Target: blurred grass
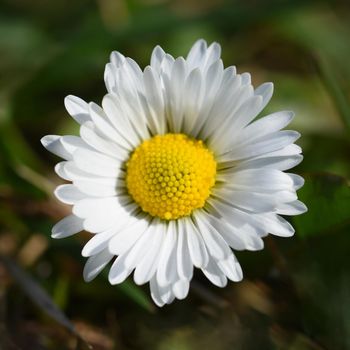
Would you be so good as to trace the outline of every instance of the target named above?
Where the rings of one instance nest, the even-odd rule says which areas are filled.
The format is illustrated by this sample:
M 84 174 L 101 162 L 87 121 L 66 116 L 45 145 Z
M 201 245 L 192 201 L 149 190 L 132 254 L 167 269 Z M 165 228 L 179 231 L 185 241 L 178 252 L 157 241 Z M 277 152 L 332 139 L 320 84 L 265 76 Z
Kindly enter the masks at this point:
M 350 349 L 350 270 L 348 259 L 350 216 L 349 186 L 350 168 L 350 103 L 350 43 L 350 8 L 347 0 L 306 0 L 228 1 L 104 0 L 49 1 L 39 0 L 3 0 L 0 4 L 0 254 L 20 262 L 29 271 L 34 283 L 41 285 L 72 321 L 80 335 L 97 349 L 147 349 L 174 350 L 219 349 Z M 245 282 L 230 285 L 222 290 L 209 285 L 199 273 L 187 299 L 160 310 L 154 307 L 150 300 L 147 287 L 139 287 L 128 281 L 119 287 L 110 287 L 103 275 L 87 285 L 82 279 L 83 259 L 80 255 L 82 244 L 89 237 L 83 234 L 63 241 L 54 241 L 49 238 L 51 226 L 68 211 L 48 194 L 59 181 L 52 169 L 57 159 L 43 150 L 38 140 L 45 134 L 77 133 L 77 128 L 63 108 L 63 98 L 71 93 L 99 103 L 104 93 L 103 72 L 110 51 L 118 50 L 135 59 L 143 66 L 147 65 L 152 48 L 159 43 L 173 55 L 183 55 L 198 37 L 220 42 L 223 48 L 223 58 L 226 65 L 237 65 L 239 72 L 250 71 L 255 85 L 265 81 L 275 81 L 275 94 L 265 113 L 285 108 L 295 110 L 297 115 L 291 127 L 303 133 L 300 142 L 304 150 L 305 160 L 295 171 L 305 176 L 306 184 L 299 195 L 309 207 L 309 214 L 292 219 L 297 231 L 296 237 L 288 240 L 273 238 L 266 241 L 267 249 L 257 253 L 241 252 L 237 254 L 245 273 Z M 0 349 L 78 349 L 83 347 L 72 333 L 45 317 L 42 311 L 31 304 L 0 264 Z M 34 256 L 26 257 L 25 252 L 33 253 L 31 237 L 42 237 L 48 244 L 34 247 Z

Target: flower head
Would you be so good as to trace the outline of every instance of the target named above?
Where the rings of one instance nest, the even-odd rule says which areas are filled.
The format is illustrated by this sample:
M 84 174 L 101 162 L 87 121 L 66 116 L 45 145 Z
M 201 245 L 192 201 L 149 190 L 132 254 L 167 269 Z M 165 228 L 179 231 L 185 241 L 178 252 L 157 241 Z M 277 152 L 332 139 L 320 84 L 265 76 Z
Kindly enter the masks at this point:
M 109 280 L 111 284 L 122 283 L 134 270 L 134 281 L 138 284 L 150 283 L 151 296 L 158 306 L 186 297 L 194 267 L 199 268 L 213 284 L 223 288 L 228 280 L 237 281 L 242 280 L 242 270 L 232 250 L 258 250 L 263 248 L 263 237 L 269 233 L 284 237 L 293 236 L 294 229 L 281 215 L 297 215 L 306 211 L 305 205 L 297 200 L 296 190 L 304 184 L 300 176 L 284 172 L 302 161 L 301 148 L 293 143 L 300 137 L 296 131 L 280 131 L 293 119 L 293 113 L 286 111 L 274 113 L 254 121 L 270 100 L 273 90 L 272 83 L 263 84 L 254 90 L 248 73 L 237 74 L 234 67 L 224 68 L 220 56 L 220 47 L 216 42 L 208 47 L 205 41 L 199 40 L 192 47 L 186 59 L 180 57 L 175 59 L 157 46 L 152 53 L 151 64 L 142 71 L 135 61 L 116 52 L 111 53 L 111 61 L 106 65 L 105 81 L 108 92 L 102 102 L 102 108 L 93 103 L 87 103 L 77 97 L 69 96 L 64 101 L 69 114 L 80 124 L 80 137 L 47 135 L 41 141 L 48 150 L 64 159 L 55 168 L 58 175 L 71 183 L 58 186 L 55 193 L 60 201 L 73 206 L 71 213 L 52 228 L 52 238 L 63 238 L 85 230 L 94 234 L 83 248 L 82 255 L 88 258 L 84 270 L 84 279 L 89 281 L 96 277 L 110 261 Z

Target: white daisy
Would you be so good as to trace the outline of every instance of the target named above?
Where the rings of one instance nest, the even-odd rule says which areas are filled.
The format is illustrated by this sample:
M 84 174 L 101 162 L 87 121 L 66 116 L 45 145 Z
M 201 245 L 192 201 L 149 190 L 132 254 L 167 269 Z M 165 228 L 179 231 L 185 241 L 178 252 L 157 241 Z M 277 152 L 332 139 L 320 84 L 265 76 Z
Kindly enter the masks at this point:
M 80 136 L 45 136 L 41 141 L 48 150 L 64 159 L 54 168 L 60 177 L 73 183 L 58 186 L 55 193 L 60 201 L 73 206 L 71 213 L 52 228 L 52 238 L 63 238 L 85 230 L 94 234 L 82 250 L 82 255 L 88 258 L 84 270 L 85 281 L 92 280 L 113 260 L 109 273 L 110 284 L 122 283 L 134 270 L 134 281 L 138 284 L 150 283 L 151 295 L 156 304 L 161 306 L 186 297 L 193 274 L 193 267 L 199 268 L 215 286 L 224 287 L 228 280 L 237 281 L 242 280 L 242 270 L 232 250 L 259 250 L 263 248 L 263 237 L 269 233 L 279 236 L 288 237 L 294 235 L 293 227 L 280 215 L 297 215 L 306 211 L 305 205 L 297 200 L 296 190 L 302 186 L 304 181 L 300 176 L 284 172 L 302 161 L 301 148 L 293 143 L 301 136 L 296 131 L 280 131 L 293 119 L 293 113 L 286 111 L 278 112 L 253 121 L 270 100 L 274 88 L 270 82 L 253 89 L 249 73 L 237 74 L 234 67 L 224 68 L 220 58 L 221 48 L 216 42 L 207 47 L 206 41 L 199 40 L 192 47 L 186 59 L 182 57 L 175 59 L 157 46 L 152 53 L 151 64 L 142 71 L 136 62 L 114 51 L 105 70 L 105 81 L 108 92 L 102 102 L 102 108 L 94 103 L 87 103 L 75 96 L 69 96 L 64 100 L 67 111 L 80 125 Z

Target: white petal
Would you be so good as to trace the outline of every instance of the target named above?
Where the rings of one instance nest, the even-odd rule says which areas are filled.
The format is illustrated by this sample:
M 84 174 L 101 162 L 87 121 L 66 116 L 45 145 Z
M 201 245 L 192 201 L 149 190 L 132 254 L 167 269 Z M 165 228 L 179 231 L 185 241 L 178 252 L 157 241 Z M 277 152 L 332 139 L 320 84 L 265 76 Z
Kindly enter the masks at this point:
M 74 185 L 79 189 L 79 191 L 85 194 L 85 196 L 94 197 L 111 197 L 116 196 L 116 195 L 125 193 L 124 186 L 124 181 L 120 179 L 121 183 L 119 183 L 116 179 L 114 187 L 108 184 L 104 184 L 98 183 L 91 181 L 87 181 L 81 180 L 79 181 L 74 181 Z
M 235 172 L 227 171 L 222 171 L 218 172 L 217 179 L 225 182 L 225 188 L 229 187 L 231 189 L 251 191 L 258 192 L 266 192 L 287 190 L 292 189 L 293 183 L 290 177 L 286 174 L 280 171 L 272 169 L 248 169 L 250 170 L 233 171 Z
M 111 63 L 107 63 L 105 67 L 104 76 L 105 85 L 108 92 L 111 93 L 115 92 L 117 90 L 116 83 L 116 75 L 117 75 L 116 71 L 116 67 Z
M 146 123 L 148 111 L 148 106 L 144 97 L 143 80 L 143 74 L 136 62 L 129 58 L 127 58 L 125 63 L 119 71 L 120 75 L 120 79 L 118 85 L 118 91 L 112 96 L 117 103 L 125 116 L 119 116 L 119 120 L 122 118 L 127 118 L 129 123 L 132 127 L 133 132 L 128 136 L 135 139 L 132 144 L 136 145 L 141 140 L 147 139 L 150 135 L 148 131 Z M 114 124 L 117 130 L 121 131 L 120 126 Z
M 158 289 L 160 298 L 164 304 L 170 304 L 175 298 L 175 296 L 172 290 L 171 286 L 169 286 L 163 287 L 158 285 Z
M 156 222 L 158 223 L 153 223 L 154 227 L 152 241 L 151 239 L 152 244 L 151 245 L 142 259 L 137 265 L 134 274 L 134 280 L 136 284 L 141 285 L 147 282 L 152 278 L 156 271 L 158 264 L 162 265 L 164 263 L 161 259 L 159 253 L 162 249 L 164 243 L 166 230 L 166 224 L 160 221 Z
M 98 254 L 100 252 L 108 247 L 109 240 L 116 234 L 119 228 L 118 225 L 117 227 L 113 227 L 110 229 L 94 235 L 85 245 L 83 248 L 82 252 L 82 256 L 87 257 Z
M 63 238 L 68 237 L 77 233 L 83 230 L 83 220 L 74 215 L 69 215 L 54 225 L 51 236 L 53 238 Z
M 270 100 L 273 94 L 273 88 L 274 90 L 273 83 L 269 82 L 268 83 L 264 83 L 259 86 L 259 87 L 255 89 L 254 94 L 257 95 L 261 96 L 263 99 L 261 107 L 261 110 L 263 110 Z
M 85 101 L 78 97 L 72 95 L 68 95 L 64 100 L 65 107 L 68 112 L 79 124 L 83 124 L 87 121 L 91 120 L 88 109 L 88 105 Z
M 176 250 L 177 258 L 177 269 L 180 279 L 191 280 L 193 275 L 193 264 L 190 255 L 186 237 L 187 233 L 186 230 L 186 226 L 183 219 L 178 219 L 178 237 Z
M 84 199 L 76 203 L 73 208 L 73 213 L 79 217 L 83 218 L 87 218 L 92 216 L 98 213 L 104 213 L 107 215 L 112 215 L 119 211 L 123 208 L 125 199 L 121 198 L 109 197 L 111 198 L 90 198 Z
M 157 306 L 160 307 L 164 306 L 165 303 L 162 301 L 159 294 L 157 282 L 152 279 L 151 278 L 150 287 L 150 292 L 152 299 Z
M 160 307 L 164 306 L 165 302 L 163 301 L 160 293 L 158 284 L 155 275 L 150 281 L 150 290 L 151 296 L 153 300 L 158 307 Z M 170 291 L 169 292 L 170 294 Z
M 136 61 L 129 57 L 127 57 L 126 60 L 125 68 L 127 71 L 130 77 L 135 89 L 137 89 L 137 91 L 141 91 L 141 87 L 140 83 L 142 79 L 143 73 L 140 67 Z
M 208 263 L 206 267 L 201 269 L 206 277 L 215 285 L 219 287 L 225 287 L 227 283 L 227 279 L 225 274 L 219 269 L 215 261 L 211 258 L 210 258 Z
M 123 170 L 119 170 L 118 173 L 111 176 L 98 175 L 89 173 L 81 169 L 72 161 L 67 161 L 69 162 L 65 162 L 64 167 L 65 174 L 69 175 L 70 180 L 74 182 L 83 181 L 90 181 L 98 184 L 102 184 L 112 186 L 116 186 L 119 182 L 121 180 L 125 178 L 125 173 Z
M 177 277 L 176 264 L 176 257 L 177 235 L 175 224 L 173 220 L 168 223 L 167 231 L 165 236 L 164 245 L 159 253 L 160 257 L 159 262 L 160 262 L 157 270 L 157 281 L 160 286 L 165 286 L 170 284 L 173 280 L 173 279 Z
M 203 102 L 195 124 L 194 124 L 192 129 L 189 134 L 196 138 L 197 138 L 200 132 L 208 117 L 213 104 L 215 100 L 216 93 L 220 86 L 222 80 L 223 72 L 223 64 L 221 60 L 218 60 L 210 66 L 204 78 L 204 82 L 205 86 Z
M 276 157 L 281 157 L 292 156 L 301 154 L 302 150 L 301 147 L 295 144 L 290 144 L 277 150 L 273 150 L 269 152 L 262 154 L 256 157 L 257 158 Z
M 116 235 L 110 240 L 109 245 L 109 249 L 113 254 L 118 255 L 122 255 L 131 249 L 148 228 L 151 224 L 150 220 L 147 216 L 139 215 L 135 217 L 137 218 L 132 218 L 130 222 Z
M 196 212 L 193 216 L 197 227 L 206 245 L 208 251 L 210 255 L 216 259 L 221 260 L 227 258 L 231 253 L 231 251 L 225 240 L 222 237 L 212 226 L 205 225 L 205 221 L 202 220 L 201 212 Z
M 247 143 L 248 139 L 250 143 L 253 140 L 269 134 L 271 134 L 282 129 L 290 123 L 294 116 L 294 113 L 290 111 L 281 111 L 269 115 L 258 120 L 249 125 L 240 132 L 239 139 L 246 143 Z
M 108 139 L 118 143 L 122 141 L 122 133 L 112 126 L 108 119 L 108 109 L 105 108 L 105 104 L 103 104 L 104 109 L 100 108 L 99 106 L 94 103 L 89 103 L 89 109 L 91 117 L 96 127 L 102 135 L 105 135 Z M 107 100 L 109 99 L 105 96 L 103 101 Z M 123 142 L 122 146 L 127 147 Z
M 271 157 L 267 157 L 261 158 L 251 159 L 240 162 L 235 168 L 236 171 L 242 170 L 253 169 L 258 169 L 263 168 L 274 169 L 284 171 L 294 167 L 300 163 L 303 159 L 303 156 L 299 154 L 293 156 Z
M 282 237 L 288 237 L 293 236 L 295 231 L 291 224 L 286 220 L 278 215 L 277 215 L 273 213 L 268 213 L 270 214 L 264 214 L 260 216 L 259 217 L 259 221 L 261 226 L 265 227 L 266 232 L 268 232 L 274 235 Z
M 69 162 L 65 161 L 62 161 L 64 162 L 57 163 L 55 167 L 55 171 L 57 175 L 61 177 L 63 179 L 69 181 L 73 180 L 72 179 L 66 171 L 65 169 L 65 165 Z
M 107 137 L 111 140 L 117 143 L 126 149 L 131 150 L 139 144 L 139 139 L 136 132 L 132 127 L 128 119 L 127 113 L 123 109 L 124 106 L 122 101 L 116 96 L 109 95 L 105 95 L 102 101 L 103 110 L 109 121 L 113 126 L 114 131 L 113 132 L 107 129 L 104 131 L 108 133 Z M 117 135 L 114 134 L 117 133 Z
M 181 300 L 186 298 L 187 294 L 188 296 L 189 288 L 190 284 L 188 280 L 185 280 L 181 279 L 179 280 L 173 284 L 172 289 L 173 292 L 176 298 Z
M 231 207 L 221 202 L 214 200 L 211 197 L 207 202 L 218 212 L 222 215 L 223 219 L 226 220 L 227 224 L 232 227 L 232 232 L 240 236 L 244 242 L 245 249 L 254 251 L 263 249 L 264 245 L 263 240 L 259 237 L 266 234 L 266 230 L 257 219 L 259 214 L 252 215 Z M 220 228 L 218 226 L 217 230 L 220 232 Z
M 211 142 L 216 145 L 217 148 L 221 147 L 221 141 L 227 141 L 227 138 L 233 139 L 232 137 L 236 138 L 239 134 L 240 130 L 231 126 L 236 122 L 238 112 L 243 112 L 240 108 L 254 97 L 254 90 L 252 85 L 244 85 L 243 82 L 242 75 L 238 75 L 233 77 L 230 84 L 225 76 L 223 78 L 223 82 L 220 89 L 224 89 L 225 85 L 229 88 L 233 89 L 230 93 L 230 102 L 220 110 L 220 105 L 218 105 L 218 109 L 216 113 L 222 113 L 223 116 L 215 117 L 212 110 L 211 113 L 212 117 L 205 137 L 210 137 Z M 213 102 L 216 103 L 216 96 Z M 225 94 L 223 90 L 221 94 Z
M 74 205 L 73 209 L 73 213 L 76 213 L 76 215 L 81 217 L 85 216 L 84 225 L 83 223 L 84 229 L 90 232 L 95 233 L 101 232 L 110 228 L 123 220 L 128 219 L 137 206 L 133 203 L 126 205 L 119 205 L 118 200 L 122 197 L 114 198 L 97 198 L 93 200 L 83 200 Z M 114 204 L 111 200 L 115 200 Z M 110 199 L 109 203 L 106 201 Z M 84 204 L 80 203 L 84 201 Z M 102 201 L 107 200 L 104 202 Z
M 55 135 L 46 135 L 40 140 L 42 144 L 47 150 L 56 155 L 62 158 L 67 160 L 72 158 L 71 154 L 64 148 L 61 142 L 61 136 Z
M 126 278 L 131 274 L 132 270 L 132 268 L 127 267 L 125 264 L 125 260 L 127 256 L 127 252 L 126 254 L 118 256 L 112 265 L 110 269 L 108 277 L 109 281 L 112 285 L 119 284 L 125 281 Z
M 186 80 L 185 85 L 184 92 L 186 97 L 184 102 L 185 104 L 184 109 L 183 130 L 187 135 L 192 130 L 196 122 L 202 104 L 203 94 L 203 88 L 202 75 L 199 68 L 195 68 L 189 75 Z
M 84 281 L 89 282 L 95 278 L 104 268 L 110 261 L 113 257 L 113 255 L 108 252 L 109 251 L 105 249 L 99 253 L 89 258 L 88 259 L 84 267 L 83 273 Z
M 151 57 L 151 61 L 150 62 L 151 66 L 155 71 L 159 73 L 160 69 L 161 63 L 166 55 L 164 51 L 160 46 L 156 46 L 153 50 Z
M 224 188 L 219 189 L 213 189 L 213 195 L 217 198 L 226 203 L 234 208 L 239 208 L 255 213 L 259 213 L 270 212 L 274 210 L 277 204 L 274 196 L 273 195 L 243 191 L 229 191 Z M 291 198 L 295 201 L 295 196 Z
M 153 135 L 158 134 L 164 134 L 166 129 L 166 119 L 164 113 L 164 100 L 163 98 L 161 82 L 159 77 L 155 71 L 153 71 L 151 67 L 146 67 L 144 73 L 143 80 L 144 78 L 145 94 L 149 107 L 149 116 L 148 124 Z
M 294 188 L 296 190 L 300 189 L 303 185 L 304 185 L 305 181 L 300 175 L 288 173 L 288 176 L 292 179 Z
M 215 231 L 222 236 L 225 241 L 231 247 L 236 250 L 243 250 L 246 248 L 244 240 L 242 238 L 242 233 L 234 229 L 234 227 L 230 226 L 226 223 L 212 215 L 201 210 L 197 210 L 195 215 L 199 215 L 202 221 L 205 222 L 206 226 L 210 227 L 210 229 Z
M 125 61 L 125 56 L 120 53 L 121 52 L 116 51 L 112 51 L 112 53 L 110 55 L 110 62 L 117 68 L 121 66 L 122 66 Z
M 217 263 L 220 270 L 231 280 L 235 282 L 242 280 L 243 276 L 242 268 L 241 267 L 238 261 L 232 252 L 229 257 L 223 260 L 218 261 Z
M 193 45 L 188 54 L 186 59 L 188 66 L 190 69 L 194 69 L 202 65 L 205 59 L 205 57 L 207 50 L 207 43 L 202 39 L 200 39 Z
M 134 246 L 130 250 L 127 254 L 124 263 L 127 268 L 134 269 L 142 260 L 147 251 L 148 251 L 152 248 L 155 239 L 162 239 L 159 237 L 154 237 L 155 230 L 153 225 L 151 223 L 146 230 L 136 242 Z
M 307 212 L 307 208 L 305 205 L 305 204 L 298 200 L 296 200 L 296 201 L 288 203 L 282 203 L 278 205 L 277 210 L 278 214 L 285 215 L 298 215 Z
M 269 135 L 258 140 L 250 144 L 239 146 L 224 154 L 219 156 L 218 159 L 219 162 L 224 162 L 228 161 L 239 160 L 257 156 L 262 155 L 266 153 L 277 151 L 282 149 L 294 142 L 300 137 L 300 133 L 293 131 L 279 131 L 279 132 Z
M 215 150 L 220 154 L 225 153 L 223 152 L 228 151 L 234 147 L 236 141 L 234 135 L 239 130 L 240 130 L 254 119 L 260 111 L 263 100 L 261 96 L 252 96 L 245 101 L 234 114 L 230 123 L 230 125 L 222 124 L 224 129 L 225 130 L 220 130 L 214 134 L 214 136 L 208 140 L 208 147 L 209 147 Z
M 54 192 L 55 196 L 62 202 L 66 204 L 74 204 L 78 201 L 83 199 L 86 198 L 86 194 L 82 193 L 76 186 L 69 184 L 65 184 L 57 187 Z
M 246 72 L 241 74 L 242 80 L 242 85 L 251 85 L 251 77 L 250 73 Z
M 160 70 L 162 80 L 164 80 L 164 78 L 169 78 L 172 70 L 172 66 L 173 66 L 175 60 L 171 55 L 167 54 L 166 54 L 163 59 L 161 63 Z M 163 82 L 164 84 L 164 81 Z
M 221 47 L 218 43 L 214 42 L 208 48 L 206 54 L 205 61 L 205 65 L 203 68 L 209 67 L 215 62 L 219 60 L 221 55 Z
M 201 268 L 206 266 L 208 262 L 208 253 L 202 238 L 198 232 L 196 227 L 190 218 L 185 218 L 184 220 L 186 231 L 187 242 L 189 250 L 190 255 L 194 266 Z
M 100 153 L 84 149 L 79 149 L 73 154 L 74 161 L 78 168 L 88 173 L 102 176 L 111 177 L 117 176 L 119 172 L 122 165 L 122 162 L 114 158 L 104 155 Z
M 60 142 L 61 142 L 63 147 L 65 148 L 68 153 L 72 155 L 75 151 L 79 148 L 90 150 L 92 150 L 92 148 L 83 141 L 80 137 L 71 135 L 66 135 L 61 137 Z
M 83 140 L 93 148 L 99 152 L 103 153 L 119 160 L 124 161 L 127 157 L 129 152 L 124 148 L 123 148 L 116 143 L 108 140 L 98 135 L 97 131 L 94 126 L 93 122 L 87 122 L 82 125 L 80 129 L 80 134 Z
M 295 144 L 290 144 L 280 149 L 274 150 L 264 153 L 258 154 L 255 156 L 241 160 L 235 160 L 220 162 L 218 162 L 218 169 L 225 169 L 234 168 L 238 170 L 244 169 L 247 165 L 248 168 L 254 168 L 258 169 L 260 166 L 281 170 L 285 170 L 289 168 L 289 164 L 292 164 L 300 162 L 302 158 L 301 153 L 302 152 L 301 147 Z M 276 168 L 274 165 L 276 162 Z
M 178 133 L 181 131 L 183 116 L 183 102 L 184 96 L 183 96 L 186 74 L 186 64 L 184 59 L 181 57 L 176 59 L 173 65 L 171 75 L 170 82 L 169 86 L 165 86 L 167 93 L 167 102 L 170 106 L 169 121 L 170 127 L 172 132 Z
M 239 103 L 238 99 L 239 95 L 239 89 L 241 85 L 241 76 L 237 75 L 232 75 L 232 72 L 225 70 L 221 84 L 216 94 L 215 99 L 212 106 L 204 129 L 202 130 L 201 135 L 203 139 L 207 139 L 211 135 L 216 132 L 219 126 L 226 122 L 230 117 L 234 110 L 238 108 L 237 103 Z
M 108 217 L 104 217 L 106 216 L 99 214 L 101 215 L 96 215 L 93 217 L 88 218 L 84 220 L 83 226 L 86 231 L 93 233 L 99 233 L 112 227 L 117 223 L 117 219 L 110 216 Z
M 192 47 L 186 59 L 189 69 L 194 69 L 198 67 L 203 71 L 206 71 L 210 65 L 211 65 L 220 58 L 221 52 L 221 46 L 217 43 L 212 43 L 207 49 L 207 43 L 202 39 L 196 42 Z

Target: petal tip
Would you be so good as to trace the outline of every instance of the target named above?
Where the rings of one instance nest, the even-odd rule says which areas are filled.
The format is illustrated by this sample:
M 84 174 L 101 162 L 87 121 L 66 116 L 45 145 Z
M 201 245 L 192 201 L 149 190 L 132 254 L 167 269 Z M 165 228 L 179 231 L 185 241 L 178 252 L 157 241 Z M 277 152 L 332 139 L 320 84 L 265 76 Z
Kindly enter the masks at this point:
M 52 143 L 60 138 L 60 136 L 56 135 L 46 135 L 40 139 L 41 144 L 46 148 L 48 148 Z

